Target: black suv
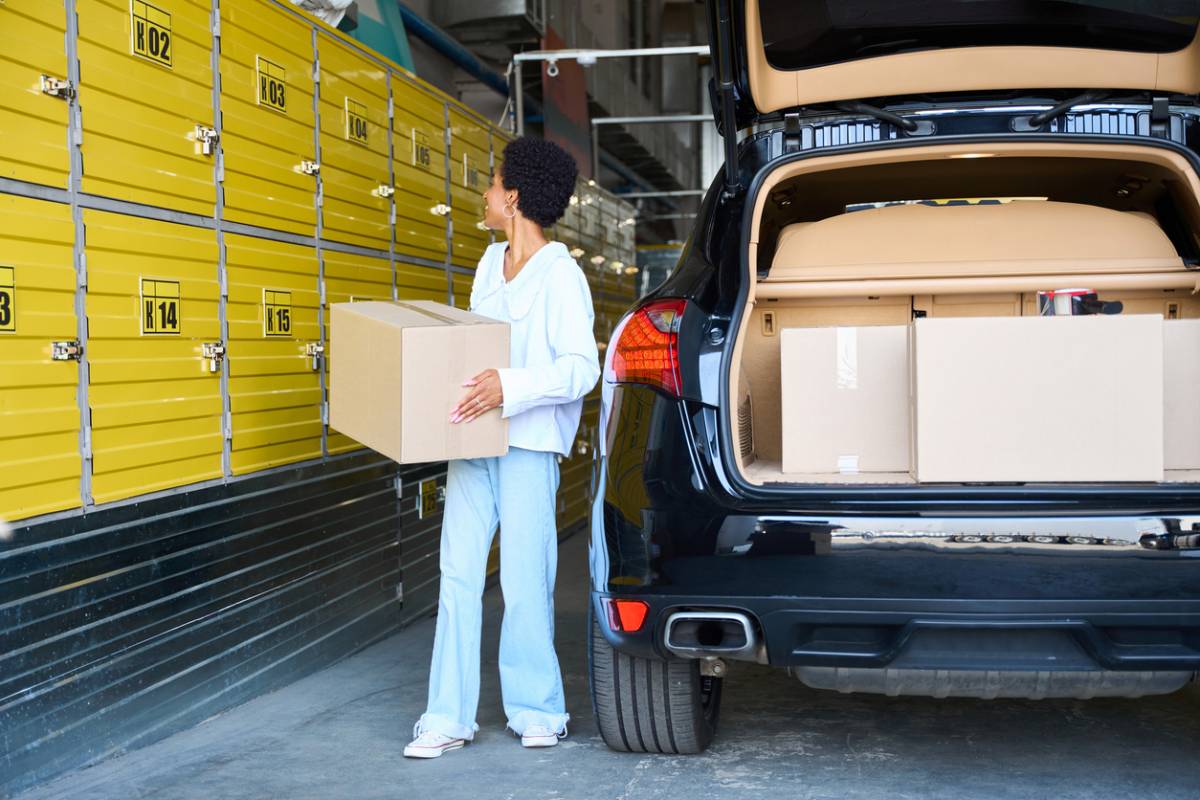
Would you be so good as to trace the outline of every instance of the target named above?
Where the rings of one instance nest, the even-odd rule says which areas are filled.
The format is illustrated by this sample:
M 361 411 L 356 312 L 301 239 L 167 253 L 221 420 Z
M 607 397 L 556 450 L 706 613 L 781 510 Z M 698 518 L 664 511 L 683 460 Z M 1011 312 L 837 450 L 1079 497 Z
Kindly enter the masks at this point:
M 727 153 L 674 273 L 620 322 L 607 349 L 596 492 L 591 531 L 590 670 L 597 723 L 608 746 L 625 751 L 695 753 L 707 747 L 715 729 L 727 660 L 745 660 L 786 668 L 809 686 L 848 691 L 979 697 L 1135 696 L 1176 691 L 1200 671 L 1200 376 L 1193 360 L 1168 379 L 1167 466 L 1163 481 L 919 483 L 898 472 L 789 473 L 781 466 L 779 328 L 906 323 L 924 316 L 1038 315 L 1042 290 L 1087 287 L 1092 311 L 1161 314 L 1165 320 L 1200 319 L 1200 160 L 1200 38 L 1200 1 L 1054 2 L 838 0 L 708 0 L 714 74 L 709 93 Z M 821 223 L 853 215 L 857 234 L 840 259 Z M 958 211 L 911 228 L 897 228 L 891 210 L 911 206 Z M 1032 431 L 1047 448 L 1069 447 L 1104 430 Z M 1010 229 L 990 225 L 1012 203 L 1024 203 L 1025 221 Z M 1097 243 L 1129 232 L 1116 254 Z M 1044 212 L 1050 225 L 1029 226 L 1029 209 Z

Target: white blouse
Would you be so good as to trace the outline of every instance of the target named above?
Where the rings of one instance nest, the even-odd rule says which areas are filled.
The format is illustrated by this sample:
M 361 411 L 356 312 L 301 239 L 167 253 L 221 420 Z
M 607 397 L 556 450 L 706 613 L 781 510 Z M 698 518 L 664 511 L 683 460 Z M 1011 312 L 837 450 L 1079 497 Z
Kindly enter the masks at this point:
M 503 392 L 502 417 L 509 419 L 509 446 L 568 455 L 578 428 L 584 396 L 594 387 L 601 373 L 593 330 L 594 312 L 586 277 L 563 243 L 552 241 L 537 251 L 510 282 L 505 280 L 503 271 L 506 242 L 498 242 L 488 246 L 477 267 L 470 298 L 470 311 L 510 324 L 510 366 L 498 370 Z

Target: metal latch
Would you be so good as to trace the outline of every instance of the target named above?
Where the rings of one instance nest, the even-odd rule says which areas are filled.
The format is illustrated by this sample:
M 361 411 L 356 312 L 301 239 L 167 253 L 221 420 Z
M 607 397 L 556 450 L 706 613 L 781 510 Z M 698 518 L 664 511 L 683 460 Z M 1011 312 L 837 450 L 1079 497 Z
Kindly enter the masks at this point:
M 55 361 L 80 361 L 82 354 L 82 348 L 81 343 L 77 340 L 69 340 L 65 341 L 51 341 L 51 358 Z
M 208 360 L 209 364 L 209 372 L 217 372 L 224 357 L 226 352 L 225 345 L 221 342 L 207 342 L 202 344 L 202 357 Z
M 318 370 L 320 366 L 320 361 L 325 350 L 324 344 L 316 342 L 308 342 L 305 347 L 305 353 L 307 357 L 311 358 L 311 369 Z
M 451 208 L 448 204 L 440 203 L 430 209 L 431 213 L 436 215 L 445 216 L 451 212 Z
M 382 184 L 377 187 L 376 194 L 382 198 L 391 198 L 395 193 L 394 186 Z
M 45 94 L 62 99 L 69 100 L 75 97 L 75 92 L 74 88 L 68 80 L 47 75 L 41 74 L 41 91 Z
M 212 155 L 215 151 L 215 145 L 218 139 L 218 132 L 213 128 L 199 124 L 196 124 L 194 134 L 195 140 L 200 146 L 202 155 Z
M 789 113 L 784 116 L 785 124 L 783 138 L 783 150 L 785 154 L 797 152 L 801 149 L 802 141 L 802 131 L 800 123 L 800 115 L 797 113 Z
M 1150 115 L 1150 134 L 1155 137 L 1168 138 L 1170 131 L 1170 113 L 1168 97 L 1153 97 Z
M 304 160 L 300 163 L 299 168 L 300 172 L 307 175 L 317 175 L 320 170 L 320 166 L 317 162 L 309 160 Z

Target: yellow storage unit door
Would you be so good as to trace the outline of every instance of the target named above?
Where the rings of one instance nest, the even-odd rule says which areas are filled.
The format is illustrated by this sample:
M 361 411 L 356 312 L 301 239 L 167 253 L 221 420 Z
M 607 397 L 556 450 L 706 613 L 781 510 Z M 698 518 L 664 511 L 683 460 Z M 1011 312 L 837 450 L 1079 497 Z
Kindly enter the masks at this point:
M 394 116 L 392 129 L 395 182 L 396 223 L 395 232 L 396 254 L 443 262 L 447 252 L 447 231 L 450 202 L 446 189 L 444 100 L 423 85 L 393 73 L 392 84 L 394 103 Z
M 66 133 L 68 105 L 65 86 L 56 90 L 53 80 L 66 81 L 67 69 L 65 46 L 65 9 L 63 3 L 44 0 L 8 0 L 0 4 L 0 32 L 4 40 L 0 52 L 0 177 L 66 188 L 69 163 Z
M 79 93 L 83 125 L 83 190 L 90 193 L 202 215 L 212 215 L 215 207 L 214 173 L 215 143 L 206 155 L 202 141 L 213 125 L 210 0 L 78 0 L 80 84 Z
M 465 274 L 452 273 L 453 305 L 458 308 L 465 309 L 469 308 L 470 297 L 473 280 L 473 276 Z
M 320 456 L 322 431 L 321 411 L 320 358 L 314 347 L 320 344 L 318 263 L 314 249 L 239 235 L 226 235 L 226 247 L 229 384 L 232 424 L 231 462 L 234 475 Z
M 385 68 L 341 42 L 322 34 L 318 41 L 320 76 L 321 179 L 323 188 L 322 213 L 323 238 L 386 250 L 391 242 L 391 197 L 394 192 L 390 175 L 387 73 Z
M 323 254 L 326 306 L 325 319 L 328 326 L 330 318 L 329 304 L 368 300 L 392 300 L 392 268 L 389 261 L 359 255 L 325 250 Z M 336 453 L 362 448 L 361 444 L 329 428 L 327 440 L 328 453 Z M 328 391 L 331 372 L 337 365 L 333 359 L 326 358 L 326 391 Z M 330 343 L 335 333 L 331 328 L 327 328 L 326 355 L 330 353 Z
M 492 164 L 491 171 L 500 174 L 504 160 L 503 155 L 504 147 L 515 138 L 506 132 L 494 126 L 490 126 L 489 131 Z M 489 231 L 490 242 L 494 242 L 504 235 L 493 231 Z
M 220 64 L 225 218 L 237 222 L 310 236 L 315 235 L 317 178 L 312 31 L 309 24 L 268 2 L 221 2 Z
M 86 251 L 89 281 L 86 308 L 88 320 L 93 463 L 93 498 L 101 503 L 218 477 L 222 474 L 222 408 L 220 366 L 205 357 L 205 345 L 220 342 L 217 244 L 213 231 L 89 210 L 84 213 Z
M 451 127 L 451 177 L 452 263 L 474 269 L 489 242 L 488 231 L 482 227 L 484 201 L 481 197 L 490 182 L 489 161 L 489 143 L 486 123 L 452 105 L 449 112 Z
M 69 206 L 0 194 L 0 377 L 0 503 L 0 519 L 14 520 L 80 505 L 79 409 L 76 397 L 78 366 L 74 361 L 54 361 L 51 342 L 75 340 L 77 327 L 74 303 L 73 228 Z

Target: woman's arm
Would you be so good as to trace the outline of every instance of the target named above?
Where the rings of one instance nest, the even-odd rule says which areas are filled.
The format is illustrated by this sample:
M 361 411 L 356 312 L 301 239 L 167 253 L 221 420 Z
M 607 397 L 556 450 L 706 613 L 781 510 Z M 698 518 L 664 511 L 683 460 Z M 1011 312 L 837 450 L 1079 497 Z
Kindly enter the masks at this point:
M 507 418 L 537 406 L 565 403 L 580 399 L 595 386 L 600 373 L 598 354 L 593 331 L 594 313 L 590 294 L 583 274 L 573 262 L 569 268 L 559 267 L 552 272 L 552 283 L 545 295 L 548 334 L 553 360 L 551 364 L 517 368 L 498 369 L 503 394 L 502 416 Z

